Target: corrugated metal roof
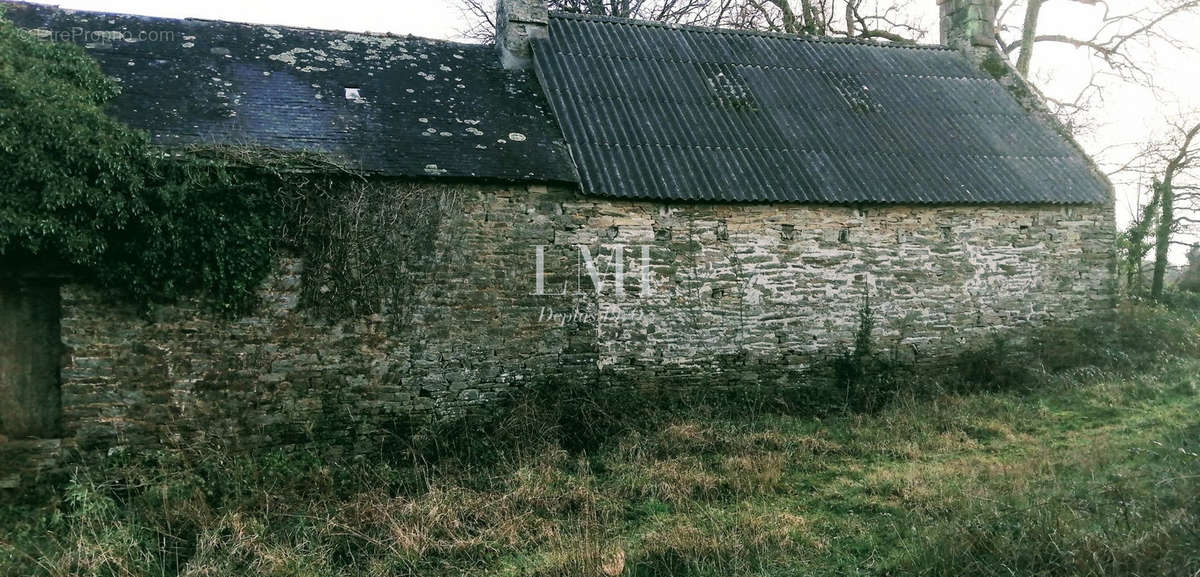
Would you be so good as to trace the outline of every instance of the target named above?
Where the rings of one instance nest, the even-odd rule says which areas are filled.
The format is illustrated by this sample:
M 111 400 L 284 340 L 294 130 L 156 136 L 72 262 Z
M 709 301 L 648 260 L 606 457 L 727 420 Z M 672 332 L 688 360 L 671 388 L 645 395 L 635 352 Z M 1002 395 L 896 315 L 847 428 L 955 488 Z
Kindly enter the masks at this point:
M 1041 119 L 1025 110 L 1003 86 L 978 70 L 961 53 L 942 47 L 905 47 L 724 30 L 674 26 L 612 18 L 558 13 L 551 15 L 549 38 L 535 44 L 536 69 L 572 152 L 586 193 L 613 197 L 723 201 L 843 203 L 1100 203 L 1109 201 L 1108 185 L 1092 168 L 1081 151 Z

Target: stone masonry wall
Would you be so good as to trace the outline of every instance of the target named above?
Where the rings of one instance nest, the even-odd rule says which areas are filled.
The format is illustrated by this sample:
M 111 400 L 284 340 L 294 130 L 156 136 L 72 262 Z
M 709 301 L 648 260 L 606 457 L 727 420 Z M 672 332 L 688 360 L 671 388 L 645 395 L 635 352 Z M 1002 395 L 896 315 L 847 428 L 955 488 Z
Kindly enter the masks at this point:
M 62 338 L 68 352 L 61 386 L 63 440 L 0 442 L 0 486 L 26 483 L 61 454 L 77 457 L 181 443 L 215 442 L 241 449 L 313 444 L 360 454 L 386 446 L 414 418 L 454 412 L 535 380 L 583 378 L 671 386 L 722 386 L 748 382 L 798 384 L 814 361 L 851 342 L 868 292 L 876 313 L 876 338 L 882 347 L 909 358 L 935 357 L 991 332 L 1111 307 L 1114 294 L 1112 206 L 1034 206 L 1000 207 L 745 205 L 613 201 L 582 196 L 571 189 L 539 186 L 462 185 L 463 207 L 438 229 L 431 266 L 420 274 L 417 298 L 402 331 L 383 316 L 324 321 L 300 306 L 303 260 L 285 257 L 263 288 L 263 304 L 255 315 L 231 320 L 209 315 L 192 303 L 162 308 L 151 321 L 80 286 L 62 287 Z M 624 294 L 616 294 L 616 246 L 620 245 Z M 649 259 L 650 293 L 643 292 L 643 246 Z M 541 295 L 536 264 L 539 245 L 543 258 Z M 596 268 L 591 271 L 578 245 L 586 246 Z M 603 285 L 598 295 L 591 272 Z

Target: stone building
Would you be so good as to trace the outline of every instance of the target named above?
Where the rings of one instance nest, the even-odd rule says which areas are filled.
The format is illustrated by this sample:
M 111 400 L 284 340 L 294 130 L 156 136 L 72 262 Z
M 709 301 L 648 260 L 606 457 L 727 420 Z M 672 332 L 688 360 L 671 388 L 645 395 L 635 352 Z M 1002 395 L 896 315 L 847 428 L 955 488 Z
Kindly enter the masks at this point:
M 335 316 L 318 312 L 332 280 L 302 254 L 282 255 L 254 314 L 227 320 L 190 301 L 162 308 L 152 320 L 79 284 L 6 280 L 0 293 L 0 484 L 26 483 L 64 457 L 183 442 L 216 442 L 247 449 L 312 443 L 368 452 L 413 416 L 452 413 L 528 383 L 565 379 L 666 386 L 734 386 L 751 383 L 802 387 L 820 359 L 852 341 L 865 299 L 874 307 L 878 347 L 915 362 L 943 355 L 987 334 L 1107 308 L 1114 297 L 1114 225 L 1111 187 L 993 51 L 992 0 L 942 0 L 943 46 L 907 46 L 674 26 L 602 17 L 550 13 L 533 0 L 502 0 L 497 47 L 393 36 L 66 11 L 26 4 L 6 4 L 9 18 L 40 37 L 83 44 L 125 88 L 112 112 L 165 147 L 211 143 L 320 151 L 364 171 L 389 194 L 426 201 L 420 229 L 393 228 L 414 246 L 413 263 L 384 260 L 373 275 L 404 271 L 406 293 L 383 291 L 371 306 Z

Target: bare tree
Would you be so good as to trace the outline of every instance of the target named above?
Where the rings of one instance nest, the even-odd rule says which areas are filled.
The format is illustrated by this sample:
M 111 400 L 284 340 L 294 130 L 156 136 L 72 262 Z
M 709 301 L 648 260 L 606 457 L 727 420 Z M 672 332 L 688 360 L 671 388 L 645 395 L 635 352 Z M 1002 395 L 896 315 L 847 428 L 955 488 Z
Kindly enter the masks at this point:
M 546 0 L 549 10 L 557 11 L 639 19 L 686 25 L 744 27 L 746 22 L 754 22 L 754 16 L 747 13 L 746 0 Z M 494 40 L 496 0 L 457 0 L 466 20 L 470 25 L 461 33 L 467 38 L 487 42 Z
M 457 0 L 463 19 L 467 25 L 458 32 L 465 38 L 485 43 L 490 43 L 495 41 L 496 24 L 495 20 L 496 10 L 496 0 Z
M 1145 285 L 1144 280 L 1144 274 L 1145 268 L 1143 264 L 1153 245 L 1151 241 L 1152 228 L 1157 219 L 1161 198 L 1161 183 L 1155 178 L 1151 187 L 1152 195 L 1149 201 L 1143 205 L 1133 221 L 1123 235 L 1125 258 L 1126 287 L 1131 296 L 1140 296 Z
M 911 9 L 911 3 L 918 0 L 547 0 L 550 10 L 631 18 L 679 24 L 735 28 L 820 36 L 840 36 L 910 43 L 924 39 L 926 31 L 912 15 L 919 12 Z M 463 31 L 465 37 L 489 42 L 494 36 L 495 0 L 457 0 L 470 27 Z
M 915 17 L 921 11 L 913 9 L 912 0 L 741 0 L 744 8 L 741 12 L 746 18 L 734 24 L 744 28 L 814 36 L 838 36 L 855 38 L 885 40 L 890 42 L 913 43 L 923 39 L 928 33 Z
M 1177 213 L 1177 209 L 1195 209 L 1195 186 L 1190 186 L 1184 179 L 1194 176 L 1193 172 L 1200 164 L 1200 121 L 1189 128 L 1177 126 L 1180 135 L 1174 141 L 1178 146 L 1174 155 L 1168 159 L 1160 184 L 1160 210 L 1156 237 L 1154 271 L 1151 290 L 1151 298 L 1160 299 L 1163 291 L 1170 247 L 1173 243 L 1172 237 L 1182 225 L 1189 223 L 1200 223 L 1200 221 L 1192 217 Z
M 1181 236 L 1195 238 L 1196 225 L 1200 225 L 1200 158 L 1200 119 L 1185 121 L 1177 120 L 1171 123 L 1172 131 L 1167 136 L 1145 146 L 1127 162 L 1109 173 L 1110 177 L 1121 175 L 1126 182 L 1134 181 L 1149 182 L 1149 186 L 1139 191 L 1130 208 L 1135 217 L 1123 235 L 1123 266 L 1129 294 L 1139 297 L 1145 289 L 1144 277 L 1148 268 L 1152 275 L 1150 297 L 1159 299 L 1164 291 L 1171 247 L 1176 246 L 1192 247 L 1192 243 L 1178 240 Z
M 1111 69 L 1123 77 L 1131 79 L 1145 79 L 1147 74 L 1144 66 L 1127 48 L 1132 44 L 1158 41 L 1179 48 L 1183 47 L 1182 42 L 1164 33 L 1162 25 L 1173 17 L 1200 9 L 1200 0 L 1161 0 L 1129 13 L 1111 14 L 1108 4 L 1100 0 L 1063 0 L 1080 4 L 1102 6 L 1105 11 L 1100 25 L 1091 36 L 1080 37 L 1058 34 L 1040 34 L 1039 29 L 1041 9 L 1047 0 L 1027 0 L 1022 26 L 1015 30 L 1001 25 L 1001 46 L 1007 54 L 1018 53 L 1017 68 L 1024 75 L 1028 75 L 1035 47 L 1043 43 L 1059 43 L 1088 49 Z M 1006 43 L 1005 36 L 1017 36 Z M 1022 0 L 1012 0 L 1011 6 Z
M 1095 63 L 1097 71 L 1086 85 L 1072 98 L 1061 99 L 1047 98 L 1047 103 L 1055 114 L 1071 130 L 1087 125 L 1091 104 L 1103 96 L 1104 89 L 1109 83 L 1100 81 L 1099 77 L 1109 77 L 1122 82 L 1154 87 L 1154 76 L 1151 69 L 1152 59 L 1145 57 L 1149 47 L 1169 47 L 1182 50 L 1187 48 L 1185 43 L 1167 33 L 1166 25 L 1175 18 L 1190 13 L 1200 13 L 1200 0 L 1151 0 L 1131 12 L 1114 13 L 1105 0 L 1055 0 L 1083 6 L 1092 6 L 1103 10 L 1100 22 L 1091 34 L 1078 36 L 1042 32 L 1042 7 L 1051 0 L 1008 0 L 999 13 L 998 42 L 1003 52 L 1010 57 L 1016 55 L 1016 69 L 1023 76 L 1029 77 L 1037 46 L 1051 44 L 1067 45 L 1087 50 Z

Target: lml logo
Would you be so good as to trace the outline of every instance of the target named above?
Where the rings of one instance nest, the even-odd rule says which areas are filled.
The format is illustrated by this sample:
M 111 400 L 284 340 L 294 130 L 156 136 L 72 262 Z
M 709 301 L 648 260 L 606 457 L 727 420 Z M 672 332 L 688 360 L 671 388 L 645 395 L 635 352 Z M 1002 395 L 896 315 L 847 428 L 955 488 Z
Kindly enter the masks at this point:
M 568 289 L 568 283 L 564 282 L 560 293 L 547 293 L 545 283 L 545 250 L 548 245 L 535 245 L 536 252 L 535 263 L 535 289 L 533 295 L 542 296 L 549 294 L 564 296 L 570 294 L 581 295 L 586 294 L 583 278 L 588 277 L 597 296 L 604 296 L 608 284 L 605 279 L 611 272 L 612 284 L 612 294 L 617 297 L 625 297 L 625 283 L 627 276 L 625 264 L 626 244 L 609 244 L 600 246 L 596 256 L 601 256 L 600 251 L 606 248 L 611 251 L 611 257 L 608 261 L 608 266 L 602 269 L 597 263 L 587 245 L 574 245 L 578 250 L 575 279 L 575 290 L 572 294 Z M 643 298 L 652 294 L 650 251 L 650 245 L 640 245 L 640 283 L 639 297 Z

